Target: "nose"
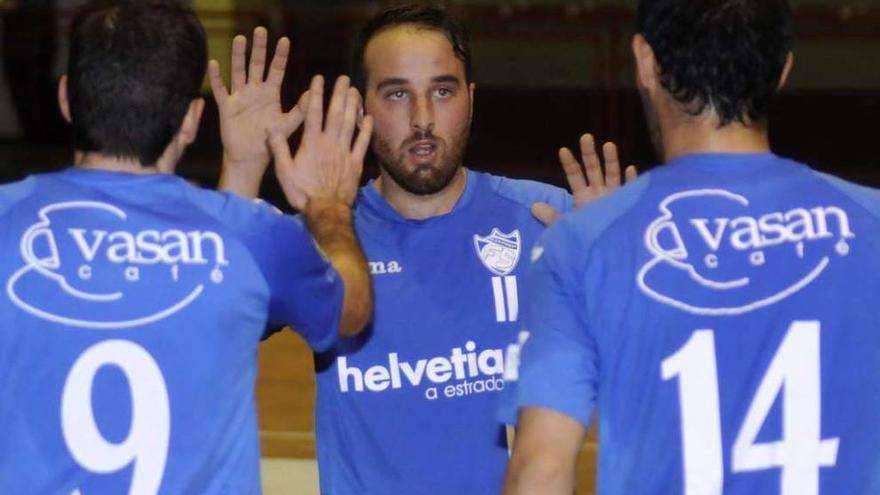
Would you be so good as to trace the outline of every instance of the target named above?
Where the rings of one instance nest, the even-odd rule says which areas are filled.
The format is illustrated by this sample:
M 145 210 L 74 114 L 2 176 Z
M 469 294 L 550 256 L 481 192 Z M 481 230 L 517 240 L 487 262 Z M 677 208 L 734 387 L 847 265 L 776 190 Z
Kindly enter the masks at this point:
M 413 130 L 420 132 L 431 132 L 434 127 L 434 118 L 433 105 L 430 99 L 431 98 L 421 97 L 415 99 L 413 104 L 414 106 L 412 114 L 411 123 Z

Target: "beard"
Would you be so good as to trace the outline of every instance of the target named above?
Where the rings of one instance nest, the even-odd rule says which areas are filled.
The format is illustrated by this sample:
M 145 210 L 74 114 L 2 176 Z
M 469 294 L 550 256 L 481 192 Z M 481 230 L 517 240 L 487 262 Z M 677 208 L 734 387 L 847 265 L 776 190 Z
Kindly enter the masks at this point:
M 399 148 L 395 149 L 391 143 L 381 135 L 374 135 L 373 148 L 378 160 L 379 167 L 389 175 L 396 184 L 409 193 L 421 196 L 436 194 L 446 188 L 455 176 L 463 162 L 463 158 L 469 137 L 469 128 L 466 127 L 463 132 L 447 141 L 434 136 L 430 131 L 420 131 L 407 138 Z M 432 163 L 416 165 L 413 169 L 408 168 L 406 161 L 407 148 L 416 142 L 423 140 L 432 140 L 436 142 L 437 156 Z
M 654 104 L 644 90 L 640 88 L 639 93 L 642 103 L 644 111 L 649 134 L 654 150 L 661 162 L 665 162 L 665 153 L 663 145 L 663 136 L 658 114 Z

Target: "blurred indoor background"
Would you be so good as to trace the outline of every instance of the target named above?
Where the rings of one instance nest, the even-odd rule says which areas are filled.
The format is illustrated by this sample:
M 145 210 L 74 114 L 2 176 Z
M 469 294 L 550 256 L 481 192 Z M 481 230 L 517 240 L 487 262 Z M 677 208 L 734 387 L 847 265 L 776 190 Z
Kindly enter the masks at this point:
M 582 132 L 619 143 L 623 160 L 647 169 L 656 161 L 646 133 L 639 98 L 634 87 L 629 50 L 635 1 L 631 0 L 560 1 L 556 0 L 462 0 L 440 2 L 465 20 L 471 30 L 477 92 L 472 137 L 465 164 L 476 169 L 562 184 L 563 176 L 555 160 L 559 146 L 574 146 Z M 796 12 L 795 66 L 790 83 L 771 108 L 771 139 L 776 152 L 808 162 L 815 167 L 867 185 L 880 186 L 880 159 L 874 147 L 880 112 L 880 1 L 791 0 Z M 67 26 L 75 0 L 0 0 L 0 183 L 15 180 L 29 173 L 64 167 L 71 159 L 69 133 L 56 109 L 55 86 L 65 64 Z M 289 106 L 305 88 L 312 73 L 334 77 L 347 71 L 352 37 L 364 20 L 394 2 L 355 0 L 193 0 L 209 34 L 211 54 L 228 70 L 229 42 L 236 33 L 249 33 L 256 25 L 267 25 L 272 36 L 288 35 L 293 41 L 293 53 L 284 87 L 285 105 Z M 259 396 L 267 493 L 315 494 L 311 358 L 303 345 L 289 333 L 272 338 L 263 348 Z M 222 150 L 215 108 L 205 85 L 209 103 L 199 137 L 178 172 L 206 187 L 216 186 Z M 590 493 L 595 448 L 592 439 L 585 447 L 580 493 Z M 272 178 L 265 180 L 262 195 L 281 207 L 284 203 Z

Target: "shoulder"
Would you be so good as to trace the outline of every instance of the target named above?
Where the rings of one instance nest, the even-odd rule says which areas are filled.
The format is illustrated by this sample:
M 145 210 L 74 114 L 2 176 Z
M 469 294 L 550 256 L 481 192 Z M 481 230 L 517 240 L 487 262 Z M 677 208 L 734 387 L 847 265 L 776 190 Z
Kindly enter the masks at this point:
M 815 171 L 811 171 L 821 180 L 832 186 L 866 210 L 874 217 L 880 219 L 880 190 L 873 188 L 856 184 L 832 175 Z
M 0 215 L 4 214 L 16 204 L 29 196 L 35 188 L 37 180 L 33 175 L 20 181 L 0 186 Z
M 623 186 L 616 191 L 592 202 L 565 215 L 554 225 L 547 229 L 546 237 L 551 238 L 555 236 L 576 236 L 582 242 L 593 244 L 610 228 L 626 217 L 627 213 L 633 209 L 644 195 L 651 183 L 652 173 L 642 175 L 634 181 Z
M 279 209 L 264 201 L 243 198 L 233 193 L 209 190 L 187 185 L 186 193 L 189 200 L 205 214 L 217 220 L 234 232 L 245 234 L 256 231 L 270 230 L 285 225 L 298 229 L 304 229 L 303 224 L 299 218 L 283 214 Z
M 573 205 L 571 196 L 566 190 L 559 187 L 531 180 L 515 179 L 484 173 L 472 172 L 479 180 L 483 180 L 494 193 L 503 198 L 527 208 L 537 202 L 547 203 L 561 211 L 570 211 Z

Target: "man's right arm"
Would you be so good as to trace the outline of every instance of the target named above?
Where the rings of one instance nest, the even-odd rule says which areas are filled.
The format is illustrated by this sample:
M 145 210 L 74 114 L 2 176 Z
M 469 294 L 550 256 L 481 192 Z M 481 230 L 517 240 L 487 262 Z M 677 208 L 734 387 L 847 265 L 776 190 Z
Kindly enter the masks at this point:
M 344 291 L 343 307 L 338 332 L 343 336 L 352 336 L 357 334 L 370 319 L 373 301 L 371 283 L 366 261 L 353 230 L 352 213 L 351 208 L 343 202 L 317 198 L 309 201 L 303 213 L 306 225 L 311 234 L 343 281 Z
M 349 79 L 344 76 L 337 79 L 325 119 L 323 108 L 324 79 L 317 75 L 310 86 L 303 136 L 295 155 L 291 155 L 285 132 L 274 132 L 268 140 L 275 161 L 278 178 L 288 202 L 302 213 L 309 231 L 343 281 L 344 298 L 340 328 L 341 335 L 357 334 L 369 320 L 372 312 L 372 289 L 367 263 L 353 229 L 352 206 L 357 194 L 364 159 L 372 131 L 372 118 L 364 118 L 357 138 L 353 140 L 361 103 L 359 93 L 351 87 Z
M 240 35 L 233 42 L 231 66 L 231 94 L 223 83 L 218 62 L 212 61 L 209 72 L 213 91 L 220 111 L 221 133 L 224 146 L 224 159 L 219 188 L 250 198 L 255 198 L 271 155 L 275 160 L 279 181 L 290 204 L 301 212 L 311 236 L 343 281 L 344 294 L 339 333 L 347 337 L 358 333 L 369 320 L 372 310 L 372 292 L 366 260 L 354 233 L 351 206 L 355 198 L 372 127 L 370 119 L 363 122 L 357 141 L 352 145 L 360 109 L 360 96 L 350 86 L 347 78 L 340 78 L 332 96 L 325 127 L 323 112 L 323 78 L 317 76 L 295 107 L 285 114 L 281 109 L 280 92 L 289 50 L 289 42 L 285 37 L 279 41 L 265 81 L 263 77 L 266 58 L 268 33 L 262 27 L 254 30 L 254 44 L 247 74 L 245 68 L 246 39 Z M 295 157 L 291 156 L 286 139 L 306 120 L 306 129 Z M 314 99 L 309 99 L 313 89 L 318 93 Z

